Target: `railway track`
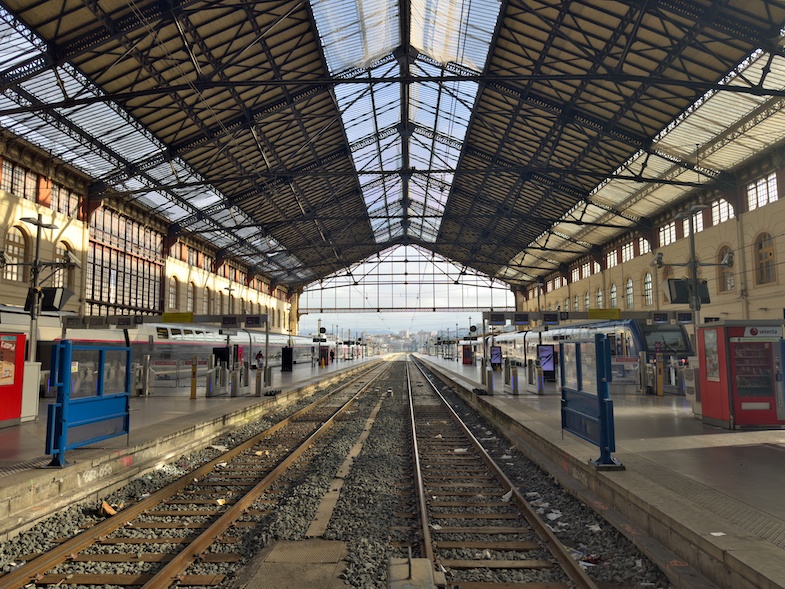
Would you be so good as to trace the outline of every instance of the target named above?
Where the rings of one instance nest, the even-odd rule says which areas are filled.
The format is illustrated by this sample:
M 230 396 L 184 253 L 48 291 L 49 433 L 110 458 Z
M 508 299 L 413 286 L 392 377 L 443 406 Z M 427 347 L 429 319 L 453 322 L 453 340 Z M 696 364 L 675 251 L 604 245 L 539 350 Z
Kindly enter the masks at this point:
M 414 555 L 429 575 L 434 572 L 432 585 L 416 585 L 441 589 L 544 589 L 591 588 L 596 587 L 517 489 L 542 491 L 545 499 L 565 509 L 575 526 L 551 524 L 562 537 L 594 559 L 609 545 L 604 538 L 599 544 L 581 532 L 587 520 L 562 503 L 551 480 L 537 469 L 512 468 L 516 454 L 438 381 L 434 381 L 450 400 L 447 404 L 412 361 L 384 361 L 372 375 L 366 374 L 223 455 L 210 448 L 180 459 L 186 464 L 204 464 L 165 489 L 145 483 L 117 494 L 128 505 L 107 519 L 83 518 L 85 530 L 44 553 L 53 542 L 36 542 L 34 550 L 0 550 L 0 566 L 9 573 L 0 576 L 0 588 L 43 586 L 221 587 L 235 589 L 256 586 L 382 589 L 394 578 L 390 558 L 406 562 Z M 516 482 L 508 481 L 465 426 L 457 424 L 455 413 L 459 411 Z M 628 554 L 622 575 L 635 554 L 614 546 L 609 555 Z M 604 583 L 605 588 L 632 589 L 637 583 Z M 321 582 L 303 585 L 298 576 L 304 572 Z M 58 530 L 53 536 L 71 533 L 57 523 L 44 530 Z M 138 501 L 140 488 L 152 495 Z M 225 443 L 230 444 L 240 436 L 229 434 Z M 287 551 L 298 555 L 296 564 Z
M 420 526 L 418 537 L 411 543 L 421 548 L 421 556 L 432 562 L 434 570 L 444 572 L 447 588 L 464 589 L 566 589 L 570 587 L 597 589 L 593 582 L 493 460 L 428 378 L 414 362 L 409 362 L 410 423 L 412 434 L 414 481 Z
M 136 503 L 125 506 L 109 517 L 75 536 L 58 543 L 51 551 L 38 555 L 28 555 L 24 564 L 0 577 L 0 587 L 7 589 L 37 585 L 100 585 L 141 586 L 148 589 L 195 585 L 202 586 L 219 586 L 226 578 L 215 573 L 199 574 L 199 563 L 237 563 L 244 557 L 232 548 L 239 544 L 238 532 L 245 528 L 256 526 L 276 505 L 276 495 L 268 493 L 272 486 L 353 404 L 389 366 L 382 364 L 353 379 L 319 400 Z M 115 563 L 109 567 L 117 571 L 107 575 L 107 563 Z

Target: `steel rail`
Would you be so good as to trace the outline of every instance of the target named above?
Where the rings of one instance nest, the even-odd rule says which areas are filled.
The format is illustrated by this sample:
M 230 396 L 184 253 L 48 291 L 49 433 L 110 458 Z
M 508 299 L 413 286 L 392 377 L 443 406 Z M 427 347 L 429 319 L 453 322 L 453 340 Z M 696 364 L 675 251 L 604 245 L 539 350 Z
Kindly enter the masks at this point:
M 408 392 L 409 415 L 410 421 L 413 468 L 414 472 L 414 483 L 421 526 L 420 532 L 423 545 L 423 557 L 435 564 L 433 545 L 428 524 L 427 507 L 427 502 L 425 492 L 425 485 L 423 479 L 418 446 L 414 407 L 409 368 L 410 363 L 407 356 L 406 367 L 406 380 Z
M 390 365 L 386 365 L 354 395 L 301 444 L 282 461 L 264 478 L 217 519 L 188 545 L 185 550 L 180 551 L 176 556 L 143 585 L 141 589 L 166 589 L 179 582 L 187 568 L 203 554 L 254 502 L 271 485 L 327 431 L 334 423 L 372 383 L 388 370 Z
M 415 364 L 449 413 L 466 436 L 474 448 L 497 479 L 507 491 L 512 493 L 512 498 L 524 517 L 532 527 L 551 553 L 559 562 L 565 572 L 579 589 L 598 589 L 595 583 L 559 540 L 554 533 L 541 519 L 525 498 L 485 450 L 481 444 L 443 396 L 418 362 L 414 360 Z
M 338 387 L 328 394 L 277 423 L 263 432 L 249 439 L 159 490 L 150 494 L 150 496 L 127 506 L 111 517 L 104 520 L 19 567 L 0 576 L 0 588 L 20 588 L 32 583 L 42 575 L 91 545 L 101 540 L 152 508 L 181 491 L 198 479 L 202 478 L 214 470 L 218 464 L 233 458 L 252 447 L 261 440 L 283 428 L 293 421 L 330 399 L 368 374 L 364 372 Z

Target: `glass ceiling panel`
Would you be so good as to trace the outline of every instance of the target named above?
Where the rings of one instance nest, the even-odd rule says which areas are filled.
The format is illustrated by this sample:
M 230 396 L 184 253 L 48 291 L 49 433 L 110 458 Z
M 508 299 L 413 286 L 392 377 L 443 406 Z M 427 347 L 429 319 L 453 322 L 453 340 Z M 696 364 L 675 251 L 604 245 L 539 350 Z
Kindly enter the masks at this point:
M 409 235 L 431 242 L 435 242 L 454 170 L 457 164 L 478 88 L 473 81 L 442 82 L 416 82 L 410 85 L 410 102 L 407 106 L 411 134 L 406 138 L 401 137 L 401 124 L 404 114 L 399 83 L 337 85 L 335 91 L 347 138 L 351 145 L 355 168 L 360 171 L 448 170 L 439 176 L 432 174 L 409 183 L 409 199 L 418 205 L 407 210 Z M 411 39 L 401 41 L 398 2 L 394 0 L 312 0 L 311 5 L 330 73 L 335 76 L 382 79 L 405 75 L 444 76 L 446 64 L 456 63 L 479 74 L 484 68 L 500 8 L 499 0 L 411 0 Z M 377 243 L 383 243 L 402 234 L 402 206 L 404 183 L 396 179 L 372 177 L 362 188 Z M 399 61 L 391 56 L 399 47 L 406 56 L 409 45 L 428 57 L 415 59 L 409 72 L 403 72 Z M 404 149 L 403 140 L 409 141 L 408 150 Z M 377 215 L 384 209 L 383 219 Z
M 412 30 L 411 45 L 440 63 L 458 63 L 476 71 L 483 71 L 491 38 L 497 22 L 500 5 L 499 0 L 466 0 L 459 2 L 452 0 L 411 0 Z
M 392 52 L 394 48 L 400 45 L 400 37 L 398 23 L 398 2 L 391 0 L 312 0 L 311 4 L 315 20 L 321 35 L 321 40 L 330 71 L 334 74 L 350 69 L 367 67 L 374 61 Z

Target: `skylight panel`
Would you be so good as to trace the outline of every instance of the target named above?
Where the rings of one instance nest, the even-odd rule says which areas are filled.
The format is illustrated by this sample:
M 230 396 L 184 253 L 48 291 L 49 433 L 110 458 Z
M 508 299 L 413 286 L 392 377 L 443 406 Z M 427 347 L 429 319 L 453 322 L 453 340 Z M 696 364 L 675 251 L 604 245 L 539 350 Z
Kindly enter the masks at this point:
M 436 61 L 443 64 L 454 62 L 479 72 L 484 69 L 489 47 L 501 5 L 498 0 L 466 0 L 459 2 L 452 0 L 411 0 L 412 25 L 412 45 Z
M 392 52 L 394 48 L 400 45 L 400 38 L 398 24 L 398 3 L 391 0 L 312 0 L 311 4 L 330 73 L 334 75 L 350 69 L 367 67 L 374 61 Z

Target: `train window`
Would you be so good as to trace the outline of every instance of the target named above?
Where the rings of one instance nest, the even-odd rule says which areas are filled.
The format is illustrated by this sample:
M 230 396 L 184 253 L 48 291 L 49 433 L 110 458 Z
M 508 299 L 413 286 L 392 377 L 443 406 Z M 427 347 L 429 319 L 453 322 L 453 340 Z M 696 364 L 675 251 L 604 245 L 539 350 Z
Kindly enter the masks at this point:
M 166 328 L 162 327 L 158 327 L 157 330 L 157 335 L 158 339 L 169 339 L 169 330 Z
M 193 340 L 193 331 L 189 329 L 185 329 L 183 333 L 184 333 L 184 339 L 189 340 Z
M 678 327 L 662 325 L 656 326 L 641 326 L 645 340 L 647 351 L 651 353 L 659 351 L 665 354 L 669 352 L 680 353 L 684 354 L 689 352 L 689 345 L 685 337 L 685 332 Z
M 171 332 L 172 339 L 181 340 L 183 339 L 182 335 L 182 331 L 179 329 L 173 328 L 172 327 Z

